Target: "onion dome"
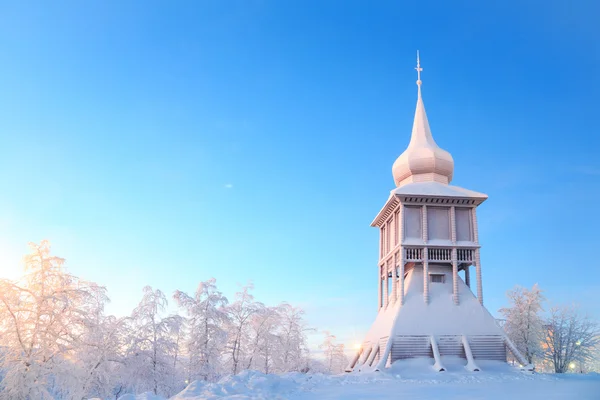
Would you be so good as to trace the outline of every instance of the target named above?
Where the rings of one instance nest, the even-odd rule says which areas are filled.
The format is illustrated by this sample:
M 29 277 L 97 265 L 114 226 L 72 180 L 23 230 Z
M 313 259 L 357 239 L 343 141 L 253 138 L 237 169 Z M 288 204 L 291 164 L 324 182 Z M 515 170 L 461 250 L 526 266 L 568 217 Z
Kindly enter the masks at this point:
M 424 105 L 421 94 L 421 84 L 420 73 L 422 69 L 420 66 L 419 56 L 417 52 L 417 66 L 418 78 L 417 82 L 418 90 L 418 96 L 412 132 L 410 143 L 407 148 L 397 159 L 394 163 L 392 169 L 394 180 L 397 187 L 401 186 L 407 183 L 433 181 L 445 184 L 450 184 L 453 176 L 454 162 L 451 154 L 438 146 L 433 138 L 429 125 Z

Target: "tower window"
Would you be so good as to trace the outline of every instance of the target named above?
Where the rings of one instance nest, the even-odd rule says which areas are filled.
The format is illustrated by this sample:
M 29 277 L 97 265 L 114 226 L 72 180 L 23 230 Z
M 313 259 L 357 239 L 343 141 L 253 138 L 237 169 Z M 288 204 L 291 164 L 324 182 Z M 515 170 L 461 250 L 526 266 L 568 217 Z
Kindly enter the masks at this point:
M 456 239 L 459 241 L 473 241 L 471 209 L 467 208 L 455 208 L 456 228 Z
M 430 282 L 433 283 L 445 283 L 445 275 L 443 274 L 430 274 Z
M 406 238 L 417 239 L 422 239 L 422 207 L 416 207 L 406 206 L 404 213 L 404 232 Z
M 450 209 L 447 207 L 428 207 L 427 211 L 428 227 L 428 239 L 430 240 L 434 239 L 443 240 L 450 240 Z

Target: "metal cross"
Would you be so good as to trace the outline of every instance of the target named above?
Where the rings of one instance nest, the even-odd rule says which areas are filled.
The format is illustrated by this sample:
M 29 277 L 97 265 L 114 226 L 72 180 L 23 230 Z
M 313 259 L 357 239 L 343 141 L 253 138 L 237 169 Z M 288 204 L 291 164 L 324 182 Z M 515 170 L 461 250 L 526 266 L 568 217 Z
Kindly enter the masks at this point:
M 420 66 L 420 61 L 419 52 L 417 49 L 417 67 L 415 68 L 418 74 L 417 86 L 418 85 L 420 86 L 422 82 L 421 83 L 421 79 L 420 75 L 422 70 L 423 70 Z

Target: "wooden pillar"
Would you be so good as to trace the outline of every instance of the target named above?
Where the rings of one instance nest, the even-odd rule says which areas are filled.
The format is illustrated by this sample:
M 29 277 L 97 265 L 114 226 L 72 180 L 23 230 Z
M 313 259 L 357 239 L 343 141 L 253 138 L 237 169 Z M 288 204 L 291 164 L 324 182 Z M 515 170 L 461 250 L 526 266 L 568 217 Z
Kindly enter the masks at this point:
M 395 303 L 397 299 L 397 276 L 396 272 L 397 266 L 398 252 L 395 252 L 394 254 L 391 271 L 392 269 L 392 304 L 396 304 Z
M 482 275 L 480 257 L 480 250 L 478 247 L 475 251 L 476 274 L 477 286 L 477 294 L 479 302 L 483 305 L 482 279 Z
M 477 283 L 477 296 L 479 301 L 483 306 L 482 280 L 482 276 L 480 257 L 480 251 L 479 247 L 474 251 L 475 253 L 476 279 Z M 478 227 L 476 209 L 474 206 L 472 209 L 473 239 L 476 244 L 479 244 L 478 237 Z
M 399 217 L 398 224 L 398 253 L 399 275 L 398 279 L 399 293 L 399 297 L 400 305 L 404 305 L 404 276 L 405 258 L 404 254 L 405 250 L 402 244 L 404 237 L 404 205 L 400 203 L 398 217 Z
M 425 246 L 423 249 L 422 259 L 423 263 L 423 295 L 424 301 L 427 305 L 429 302 L 429 276 L 428 253 L 428 248 Z M 424 205 L 422 215 L 422 238 L 425 245 L 428 240 L 428 234 L 427 211 L 427 207 L 428 206 Z
M 400 251 L 400 255 L 399 278 L 399 283 L 400 295 L 399 293 L 400 299 L 400 305 L 403 305 L 404 303 L 405 292 L 404 287 L 404 279 L 405 263 L 404 254 L 404 250 L 401 246 Z
M 472 215 L 473 233 L 473 241 L 477 244 L 479 244 L 478 237 L 478 226 L 477 219 L 476 208 L 473 207 L 471 210 Z
M 465 281 L 466 285 L 470 288 L 470 270 L 469 266 L 466 266 L 464 270 L 465 272 Z
M 454 303 L 455 305 L 459 305 L 458 279 L 459 279 L 458 274 L 458 272 L 457 249 L 453 247 L 452 252 L 452 259 L 453 281 L 453 297 Z
M 380 265 L 378 268 L 378 311 L 382 308 L 383 304 L 382 303 L 382 268 Z
M 427 305 L 429 302 L 429 268 L 427 256 L 427 248 L 426 246 L 423 250 L 423 283 L 424 287 L 423 294 L 424 301 Z
M 400 204 L 398 212 L 398 220 L 397 227 L 398 225 L 397 239 L 397 243 L 400 244 L 403 242 L 404 236 L 404 205 Z
M 383 307 L 386 309 L 389 301 L 388 284 L 388 272 L 387 263 L 385 263 L 382 267 L 383 273 L 384 293 L 384 302 Z
M 454 246 L 455 244 L 456 246 L 456 225 L 455 212 L 455 208 L 453 205 L 450 210 L 451 233 L 451 240 Z
M 428 233 L 427 212 L 427 207 L 425 204 L 422 209 L 422 239 L 424 244 L 426 244 L 428 239 Z

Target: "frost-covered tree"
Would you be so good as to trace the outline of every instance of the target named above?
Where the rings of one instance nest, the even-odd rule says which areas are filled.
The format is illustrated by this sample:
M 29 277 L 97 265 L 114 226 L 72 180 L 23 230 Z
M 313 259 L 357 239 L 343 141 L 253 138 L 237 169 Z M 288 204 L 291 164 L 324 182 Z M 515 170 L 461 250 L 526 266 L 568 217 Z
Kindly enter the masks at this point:
M 243 358 L 247 356 L 248 342 L 249 338 L 247 332 L 251 317 L 264 306 L 254 300 L 254 296 L 250 292 L 253 288 L 252 284 L 248 284 L 235 294 L 235 301 L 226 307 L 226 312 L 228 316 L 227 330 L 228 334 L 228 351 L 230 358 L 231 371 L 233 375 L 239 372 L 243 363 Z
M 503 327 L 508 336 L 518 349 L 526 358 L 529 363 L 533 363 L 534 358 L 541 356 L 542 322 L 541 312 L 543 311 L 543 303 L 545 299 L 536 283 L 531 290 L 518 286 L 506 293 L 509 300 L 510 306 L 505 308 L 499 309 L 505 319 Z
M 281 355 L 280 360 L 281 364 L 278 367 L 278 371 L 282 372 L 295 371 L 300 371 L 308 367 L 308 350 L 306 333 L 313 329 L 308 328 L 304 319 L 304 312 L 301 308 L 292 306 L 286 303 L 279 305 L 279 313 L 281 321 L 280 336 L 280 349 Z
M 323 333 L 325 337 L 323 343 L 319 346 L 323 351 L 326 368 L 329 373 L 339 373 L 343 371 L 348 362 L 347 358 L 344 351 L 344 344 L 336 344 L 336 336 L 332 334 L 328 331 L 324 331 Z
M 163 316 L 168 304 L 166 297 L 159 289 L 153 290 L 149 285 L 143 289 L 143 298 L 132 314 L 132 330 L 131 341 L 127 363 L 132 372 L 135 388 L 138 392 L 151 391 L 155 394 L 170 396 L 180 389 L 183 383 L 176 380 L 177 376 L 174 366 L 174 358 L 177 353 L 177 334 L 183 323 L 182 317 L 177 315 Z
M 68 273 L 64 267 L 64 259 L 50 254 L 50 242 L 42 241 L 39 245 L 30 243 L 31 253 L 25 257 L 25 276 L 18 281 L 0 280 L 0 347 L 3 353 L 0 359 L 0 370 L 4 371 L 0 386 L 0 399 L 22 400 L 29 399 L 51 399 L 57 396 L 67 399 L 82 392 L 81 384 L 69 378 L 77 372 L 77 365 L 72 361 L 85 343 L 85 335 L 94 324 L 94 318 L 100 313 L 104 303 L 107 299 L 104 288 L 82 280 Z
M 93 320 L 91 325 L 87 327 L 73 361 L 75 364 L 73 373 L 69 376 L 74 380 L 72 386 L 77 388 L 72 397 L 79 399 L 90 395 L 102 398 L 108 398 L 120 392 L 119 388 L 125 388 L 128 383 L 123 380 L 127 375 L 125 368 L 125 358 L 127 331 L 127 318 L 117 318 L 113 316 L 106 316 L 99 314 Z
M 225 347 L 227 336 L 225 329 L 227 318 L 224 308 L 227 304 L 227 299 L 217 288 L 215 278 L 200 283 L 193 297 L 181 291 L 176 291 L 174 297 L 179 307 L 183 309 L 187 317 L 187 337 L 186 341 L 187 365 L 186 377 L 188 381 L 200 379 L 206 381 L 211 381 L 217 378 L 222 371 L 221 362 L 221 357 Z
M 581 314 L 576 307 L 570 306 L 567 307 L 555 307 L 551 308 L 549 316 L 545 322 L 544 327 L 544 338 L 542 344 L 544 358 L 552 365 L 556 373 L 562 373 L 567 372 L 571 364 L 577 366 L 576 362 L 583 363 L 594 360 L 595 351 L 600 343 L 600 331 L 597 323 L 586 316 Z
M 270 307 L 262 306 L 251 317 L 248 331 L 250 339 L 247 353 L 249 357 L 247 362 L 246 369 L 255 369 L 267 373 L 273 372 L 273 364 L 280 364 L 279 360 L 281 355 L 279 330 L 281 326 L 281 317 L 279 307 Z

